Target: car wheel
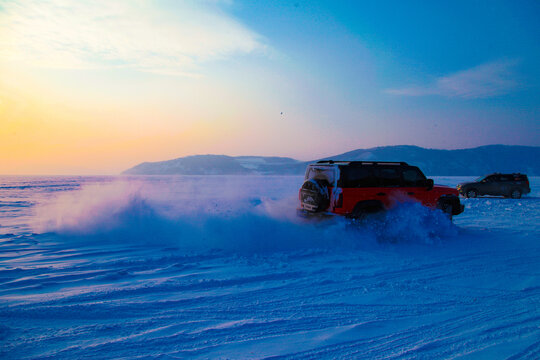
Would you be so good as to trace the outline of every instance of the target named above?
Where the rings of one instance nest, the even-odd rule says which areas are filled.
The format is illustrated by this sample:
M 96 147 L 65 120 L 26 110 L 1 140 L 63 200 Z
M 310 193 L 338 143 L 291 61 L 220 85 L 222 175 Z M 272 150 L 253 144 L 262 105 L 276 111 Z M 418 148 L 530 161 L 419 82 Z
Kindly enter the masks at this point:
M 510 197 L 514 199 L 518 199 L 521 198 L 521 191 L 518 189 L 514 189 L 511 193 Z
M 438 207 L 451 221 L 453 217 L 453 205 L 445 201 L 440 201 Z
M 466 192 L 466 197 L 469 198 L 476 198 L 478 195 L 478 193 L 476 189 L 471 189 Z

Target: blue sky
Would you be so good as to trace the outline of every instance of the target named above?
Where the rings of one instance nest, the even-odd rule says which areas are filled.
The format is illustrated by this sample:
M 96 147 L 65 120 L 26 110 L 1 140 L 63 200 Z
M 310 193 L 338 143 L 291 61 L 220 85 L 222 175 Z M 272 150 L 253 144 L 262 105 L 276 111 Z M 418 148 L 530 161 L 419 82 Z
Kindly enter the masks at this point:
M 307 160 L 360 148 L 404 144 L 451 149 L 493 144 L 540 145 L 540 3 L 536 1 L 456 1 L 452 2 L 404 1 L 340 1 L 142 0 L 136 1 L 2 0 L 0 6 L 0 117 L 3 121 L 0 142 L 4 171 L 11 173 L 115 173 L 142 161 L 156 161 L 194 154 L 263 155 L 289 156 Z
M 540 2 L 496 2 L 464 1 L 460 2 L 346 1 L 334 2 L 296 1 L 278 5 L 274 2 L 256 1 L 238 4 L 235 12 L 246 24 L 267 38 L 269 43 L 287 54 L 296 71 L 308 71 L 333 93 L 338 94 L 350 108 L 346 119 L 331 119 L 344 127 L 355 121 L 354 111 L 368 110 L 374 116 L 364 124 L 371 128 L 388 125 L 387 131 L 398 131 L 406 136 L 389 136 L 381 143 L 412 143 L 435 147 L 453 148 L 495 143 L 540 145 L 539 117 L 540 41 Z M 419 130 L 416 138 L 410 132 L 411 127 L 427 129 Z M 358 126 L 354 129 L 361 132 L 363 127 Z

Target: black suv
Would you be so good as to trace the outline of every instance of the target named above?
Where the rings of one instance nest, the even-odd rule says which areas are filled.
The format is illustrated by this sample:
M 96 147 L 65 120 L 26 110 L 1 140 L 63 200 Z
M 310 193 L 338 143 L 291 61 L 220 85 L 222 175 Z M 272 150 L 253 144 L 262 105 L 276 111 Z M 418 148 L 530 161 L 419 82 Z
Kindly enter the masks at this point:
M 521 198 L 522 194 L 526 194 L 530 193 L 529 181 L 527 176 L 519 173 L 509 174 L 494 173 L 489 175 L 483 176 L 477 179 L 473 182 L 462 183 L 457 185 L 457 189 L 461 195 L 470 198 L 474 198 L 480 195 L 491 195 L 509 197 L 516 199 Z

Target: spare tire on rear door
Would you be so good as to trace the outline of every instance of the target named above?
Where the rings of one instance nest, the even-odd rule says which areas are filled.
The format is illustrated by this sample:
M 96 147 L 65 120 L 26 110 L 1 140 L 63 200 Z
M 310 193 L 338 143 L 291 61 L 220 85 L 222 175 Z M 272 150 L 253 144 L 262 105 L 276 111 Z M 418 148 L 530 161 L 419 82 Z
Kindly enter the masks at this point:
M 329 201 L 328 184 L 326 180 L 311 179 L 304 182 L 301 189 L 300 194 L 300 198 L 303 209 L 312 212 L 318 212 L 323 211 L 329 207 Z

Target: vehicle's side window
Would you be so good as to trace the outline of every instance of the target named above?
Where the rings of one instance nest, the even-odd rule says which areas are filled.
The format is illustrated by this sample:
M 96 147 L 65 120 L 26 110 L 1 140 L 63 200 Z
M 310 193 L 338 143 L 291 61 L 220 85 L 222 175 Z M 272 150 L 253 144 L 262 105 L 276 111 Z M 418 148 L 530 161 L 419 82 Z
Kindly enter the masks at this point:
M 335 172 L 334 168 L 330 167 L 313 167 L 309 166 L 306 172 L 305 179 L 306 180 L 313 179 L 326 181 L 328 184 L 332 184 L 334 181 L 334 176 Z
M 405 186 L 412 187 L 423 186 L 425 178 L 425 177 L 418 169 L 412 168 L 405 168 L 402 173 L 403 181 L 403 185 Z
M 380 186 L 388 187 L 401 186 L 401 178 L 400 173 L 397 168 L 378 168 L 377 171 L 377 179 Z
M 350 167 L 343 170 L 342 182 L 341 186 L 346 188 L 367 187 L 372 187 L 377 185 L 373 176 L 372 169 L 367 167 Z
M 505 175 L 501 175 L 499 179 L 499 181 L 505 182 L 509 182 L 514 180 L 513 179 L 511 176 Z
M 496 177 L 494 176 L 490 176 L 488 177 L 483 181 L 488 182 L 494 182 L 496 181 Z

